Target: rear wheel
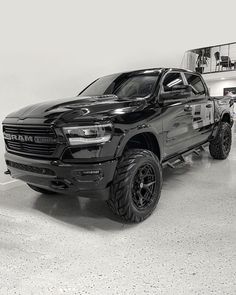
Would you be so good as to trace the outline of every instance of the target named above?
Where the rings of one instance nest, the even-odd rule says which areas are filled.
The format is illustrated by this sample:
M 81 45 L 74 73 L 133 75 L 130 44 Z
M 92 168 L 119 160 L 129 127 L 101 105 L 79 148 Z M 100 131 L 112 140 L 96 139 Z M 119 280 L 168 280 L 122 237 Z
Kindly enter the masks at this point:
M 221 122 L 218 132 L 214 140 L 210 142 L 209 148 L 211 156 L 216 159 L 225 159 L 227 158 L 231 148 L 232 138 L 231 127 L 229 123 L 225 122 Z
M 28 186 L 33 190 L 42 194 L 51 194 L 49 195 L 59 194 L 53 191 L 48 190 L 43 188 L 38 187 L 34 185 L 27 183 Z
M 124 220 L 131 222 L 140 222 L 147 218 L 154 210 L 159 200 L 162 184 L 162 171 L 158 157 L 149 150 L 134 149 L 126 152 L 119 162 L 116 171 L 111 188 L 111 196 L 108 202 L 108 204 L 114 213 Z

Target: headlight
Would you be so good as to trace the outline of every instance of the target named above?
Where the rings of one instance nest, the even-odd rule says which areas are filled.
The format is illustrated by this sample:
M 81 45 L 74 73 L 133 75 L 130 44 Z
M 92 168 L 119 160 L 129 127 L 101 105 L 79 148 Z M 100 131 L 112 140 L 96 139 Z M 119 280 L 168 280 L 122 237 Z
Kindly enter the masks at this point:
M 66 136 L 69 141 L 70 145 L 79 145 L 96 144 L 103 143 L 109 141 L 111 137 L 112 128 L 112 124 L 104 124 L 102 125 L 83 126 L 73 127 L 64 127 L 63 130 Z

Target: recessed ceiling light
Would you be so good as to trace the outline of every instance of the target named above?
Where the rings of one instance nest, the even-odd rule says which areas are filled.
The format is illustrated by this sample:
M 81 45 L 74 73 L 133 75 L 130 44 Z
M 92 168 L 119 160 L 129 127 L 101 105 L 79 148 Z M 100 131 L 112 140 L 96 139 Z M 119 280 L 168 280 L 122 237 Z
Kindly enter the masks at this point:
M 225 80 L 226 79 L 222 77 L 221 80 Z

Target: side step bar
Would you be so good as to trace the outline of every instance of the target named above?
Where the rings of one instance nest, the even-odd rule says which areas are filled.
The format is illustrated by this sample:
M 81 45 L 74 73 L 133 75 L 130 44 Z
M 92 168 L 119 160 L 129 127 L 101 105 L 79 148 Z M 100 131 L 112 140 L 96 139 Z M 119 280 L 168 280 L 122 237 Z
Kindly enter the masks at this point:
M 181 154 L 167 160 L 162 162 L 162 166 L 163 168 L 168 167 L 172 168 L 172 169 L 176 168 L 177 165 L 181 163 L 185 163 L 186 161 L 186 156 L 190 155 L 191 154 L 195 154 L 199 156 L 201 152 L 206 150 L 206 149 L 209 145 L 209 143 L 205 143 L 197 147 L 195 147 Z

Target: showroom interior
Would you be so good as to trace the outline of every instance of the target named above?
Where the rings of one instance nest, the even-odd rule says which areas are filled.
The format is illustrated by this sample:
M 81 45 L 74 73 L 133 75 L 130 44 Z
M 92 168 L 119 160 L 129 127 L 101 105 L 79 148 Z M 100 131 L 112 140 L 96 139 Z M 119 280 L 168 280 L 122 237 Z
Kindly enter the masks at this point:
M 232 148 L 226 160 L 213 160 L 207 149 L 189 156 L 174 169 L 167 167 L 163 169 L 163 183 L 161 197 L 155 210 L 150 217 L 140 223 L 132 224 L 118 220 L 101 199 L 80 198 L 76 195 L 44 195 L 31 190 L 25 183 L 4 173 L 7 169 L 4 156 L 6 148 L 2 131 L 0 135 L 0 294 L 152 294 L 236 294 L 236 157 L 235 124 L 232 128 Z M 0 20 L 1 43 L 0 52 L 0 96 L 1 100 L 0 117 L 1 123 L 9 113 L 27 106 L 59 99 L 74 97 L 95 79 L 111 74 L 136 70 L 158 68 L 181 68 L 201 74 L 212 97 L 229 97 L 236 102 L 236 44 L 235 21 L 233 15 L 235 1 L 227 0 L 223 3 L 232 13 L 231 17 L 224 18 L 218 17 L 220 10 L 213 1 L 182 1 L 169 2 L 150 0 L 145 1 L 123 0 L 77 1 L 73 0 L 11 1 L 1 1 Z

